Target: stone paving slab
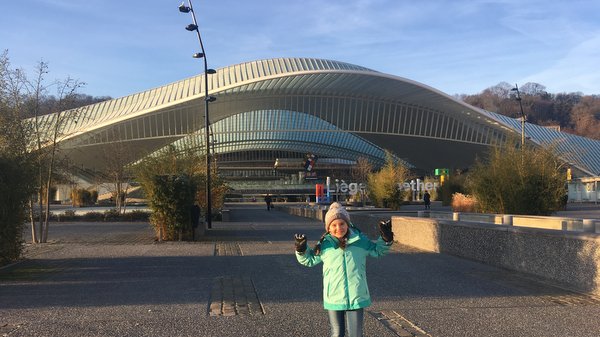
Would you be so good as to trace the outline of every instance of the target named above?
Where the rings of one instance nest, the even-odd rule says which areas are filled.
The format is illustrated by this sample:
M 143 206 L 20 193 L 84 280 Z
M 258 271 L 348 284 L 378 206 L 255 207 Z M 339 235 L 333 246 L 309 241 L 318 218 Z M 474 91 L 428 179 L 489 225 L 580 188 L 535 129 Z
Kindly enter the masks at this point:
M 293 252 L 292 234 L 300 232 L 308 235 L 310 245 L 323 233 L 323 224 L 277 212 L 251 208 L 232 209 L 231 222 L 216 224 L 202 242 L 154 242 L 151 237 L 144 241 L 127 244 L 120 236 L 137 237 L 129 226 L 90 224 L 53 225 L 53 243 L 35 247 L 25 262 L 0 270 L 0 335 L 19 336 L 326 336 L 328 332 L 327 316 L 322 307 L 321 267 L 307 268 L 297 264 Z M 383 337 L 417 335 L 440 337 L 489 336 L 598 336 L 600 307 L 596 299 L 564 290 L 522 275 L 446 255 L 426 253 L 396 246 L 388 257 L 368 260 L 368 280 L 374 302 L 365 315 L 365 337 Z M 215 254 L 219 242 L 235 248 L 235 254 Z M 139 235 L 147 235 L 149 227 L 138 226 Z M 211 316 L 211 310 L 220 307 L 221 314 Z M 87 232 L 96 235 L 90 243 Z

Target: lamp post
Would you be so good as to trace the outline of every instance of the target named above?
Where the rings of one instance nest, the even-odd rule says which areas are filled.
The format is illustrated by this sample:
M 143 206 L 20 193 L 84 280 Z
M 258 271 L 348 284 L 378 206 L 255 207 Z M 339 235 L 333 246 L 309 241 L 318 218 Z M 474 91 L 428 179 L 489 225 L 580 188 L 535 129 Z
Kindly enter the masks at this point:
M 522 97 L 521 99 L 520 94 L 517 83 L 516 85 L 515 83 L 515 87 L 510 90 L 512 91 L 516 91 L 516 99 L 519 103 L 521 118 L 521 142 L 522 148 L 524 147 L 525 139 L 525 117 L 522 105 Z
M 208 74 L 216 74 L 216 70 L 208 68 L 206 54 L 198 27 L 196 17 L 193 8 L 192 1 L 188 0 L 189 6 L 186 6 L 184 2 L 178 7 L 180 12 L 185 13 L 191 13 L 193 24 L 186 25 L 185 29 L 189 31 L 196 31 L 201 51 L 192 55 L 193 58 L 202 58 L 204 65 L 205 110 L 205 139 L 206 161 L 206 195 L 207 209 L 206 214 L 207 228 L 211 229 L 212 219 L 211 176 L 211 169 L 210 136 L 209 103 L 216 101 L 216 97 L 208 95 Z

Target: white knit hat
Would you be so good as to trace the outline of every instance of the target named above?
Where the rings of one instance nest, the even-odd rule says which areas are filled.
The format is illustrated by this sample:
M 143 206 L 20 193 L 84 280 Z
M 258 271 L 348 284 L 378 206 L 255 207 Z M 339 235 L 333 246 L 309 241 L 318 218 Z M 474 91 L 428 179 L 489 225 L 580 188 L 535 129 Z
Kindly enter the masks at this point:
M 332 221 L 337 219 L 341 219 L 345 221 L 350 226 L 350 218 L 349 214 L 345 208 L 338 202 L 335 202 L 330 205 L 330 207 L 325 216 L 325 228 L 327 232 Z

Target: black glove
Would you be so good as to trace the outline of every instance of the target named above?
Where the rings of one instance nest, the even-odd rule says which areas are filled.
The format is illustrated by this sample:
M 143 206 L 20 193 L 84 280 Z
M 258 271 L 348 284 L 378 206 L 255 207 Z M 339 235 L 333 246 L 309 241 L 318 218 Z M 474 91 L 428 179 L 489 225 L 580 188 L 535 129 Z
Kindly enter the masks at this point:
M 386 220 L 388 221 L 380 221 L 379 226 L 379 228 L 380 234 L 382 238 L 386 243 L 390 243 L 392 242 L 394 237 L 394 233 L 392 231 L 392 227 L 391 220 Z
M 307 240 L 305 235 L 303 234 L 295 234 L 295 250 L 299 253 L 303 254 L 306 251 L 307 247 Z

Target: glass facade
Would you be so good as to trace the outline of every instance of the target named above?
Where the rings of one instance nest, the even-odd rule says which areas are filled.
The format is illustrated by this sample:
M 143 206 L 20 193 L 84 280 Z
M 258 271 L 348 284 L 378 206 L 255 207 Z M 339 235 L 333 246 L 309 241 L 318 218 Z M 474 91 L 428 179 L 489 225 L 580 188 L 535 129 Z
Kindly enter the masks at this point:
M 478 109 L 423 84 L 347 63 L 309 58 L 279 58 L 243 63 L 219 69 L 208 81 L 209 94 L 217 97 L 217 101 L 210 104 L 211 146 L 220 167 L 255 171 L 261 167 L 265 176 L 278 174 L 267 170 L 275 158 L 301 158 L 308 152 L 321 158 L 338 159 L 351 163 L 364 156 L 377 166 L 382 164 L 385 156 L 383 149 L 393 149 L 394 155 L 408 166 L 420 168 L 419 156 L 436 156 L 435 151 L 448 153 L 449 160 L 473 160 L 480 149 L 503 144 L 510 135 L 520 135 L 520 121 Z M 82 172 L 90 168 L 101 170 L 104 165 L 98 151 L 115 143 L 128 144 L 134 158 L 138 160 L 171 144 L 182 150 L 186 148 L 204 150 L 204 75 L 199 75 L 157 88 L 88 106 L 45 116 L 40 119 L 40 129 L 54 130 L 51 126 L 60 121 L 62 154 L 68 157 Z M 593 175 L 600 173 L 600 142 L 527 124 L 525 133 L 535 144 L 555 146 L 558 155 L 581 171 Z
M 555 149 L 556 154 L 569 164 L 578 168 L 585 174 L 591 176 L 600 176 L 600 141 L 574 135 L 558 131 L 554 129 L 544 127 L 529 123 L 525 123 L 524 133 L 528 140 L 540 145 Z M 489 112 L 485 112 L 491 117 L 508 126 L 516 133 L 521 134 L 521 120 Z

